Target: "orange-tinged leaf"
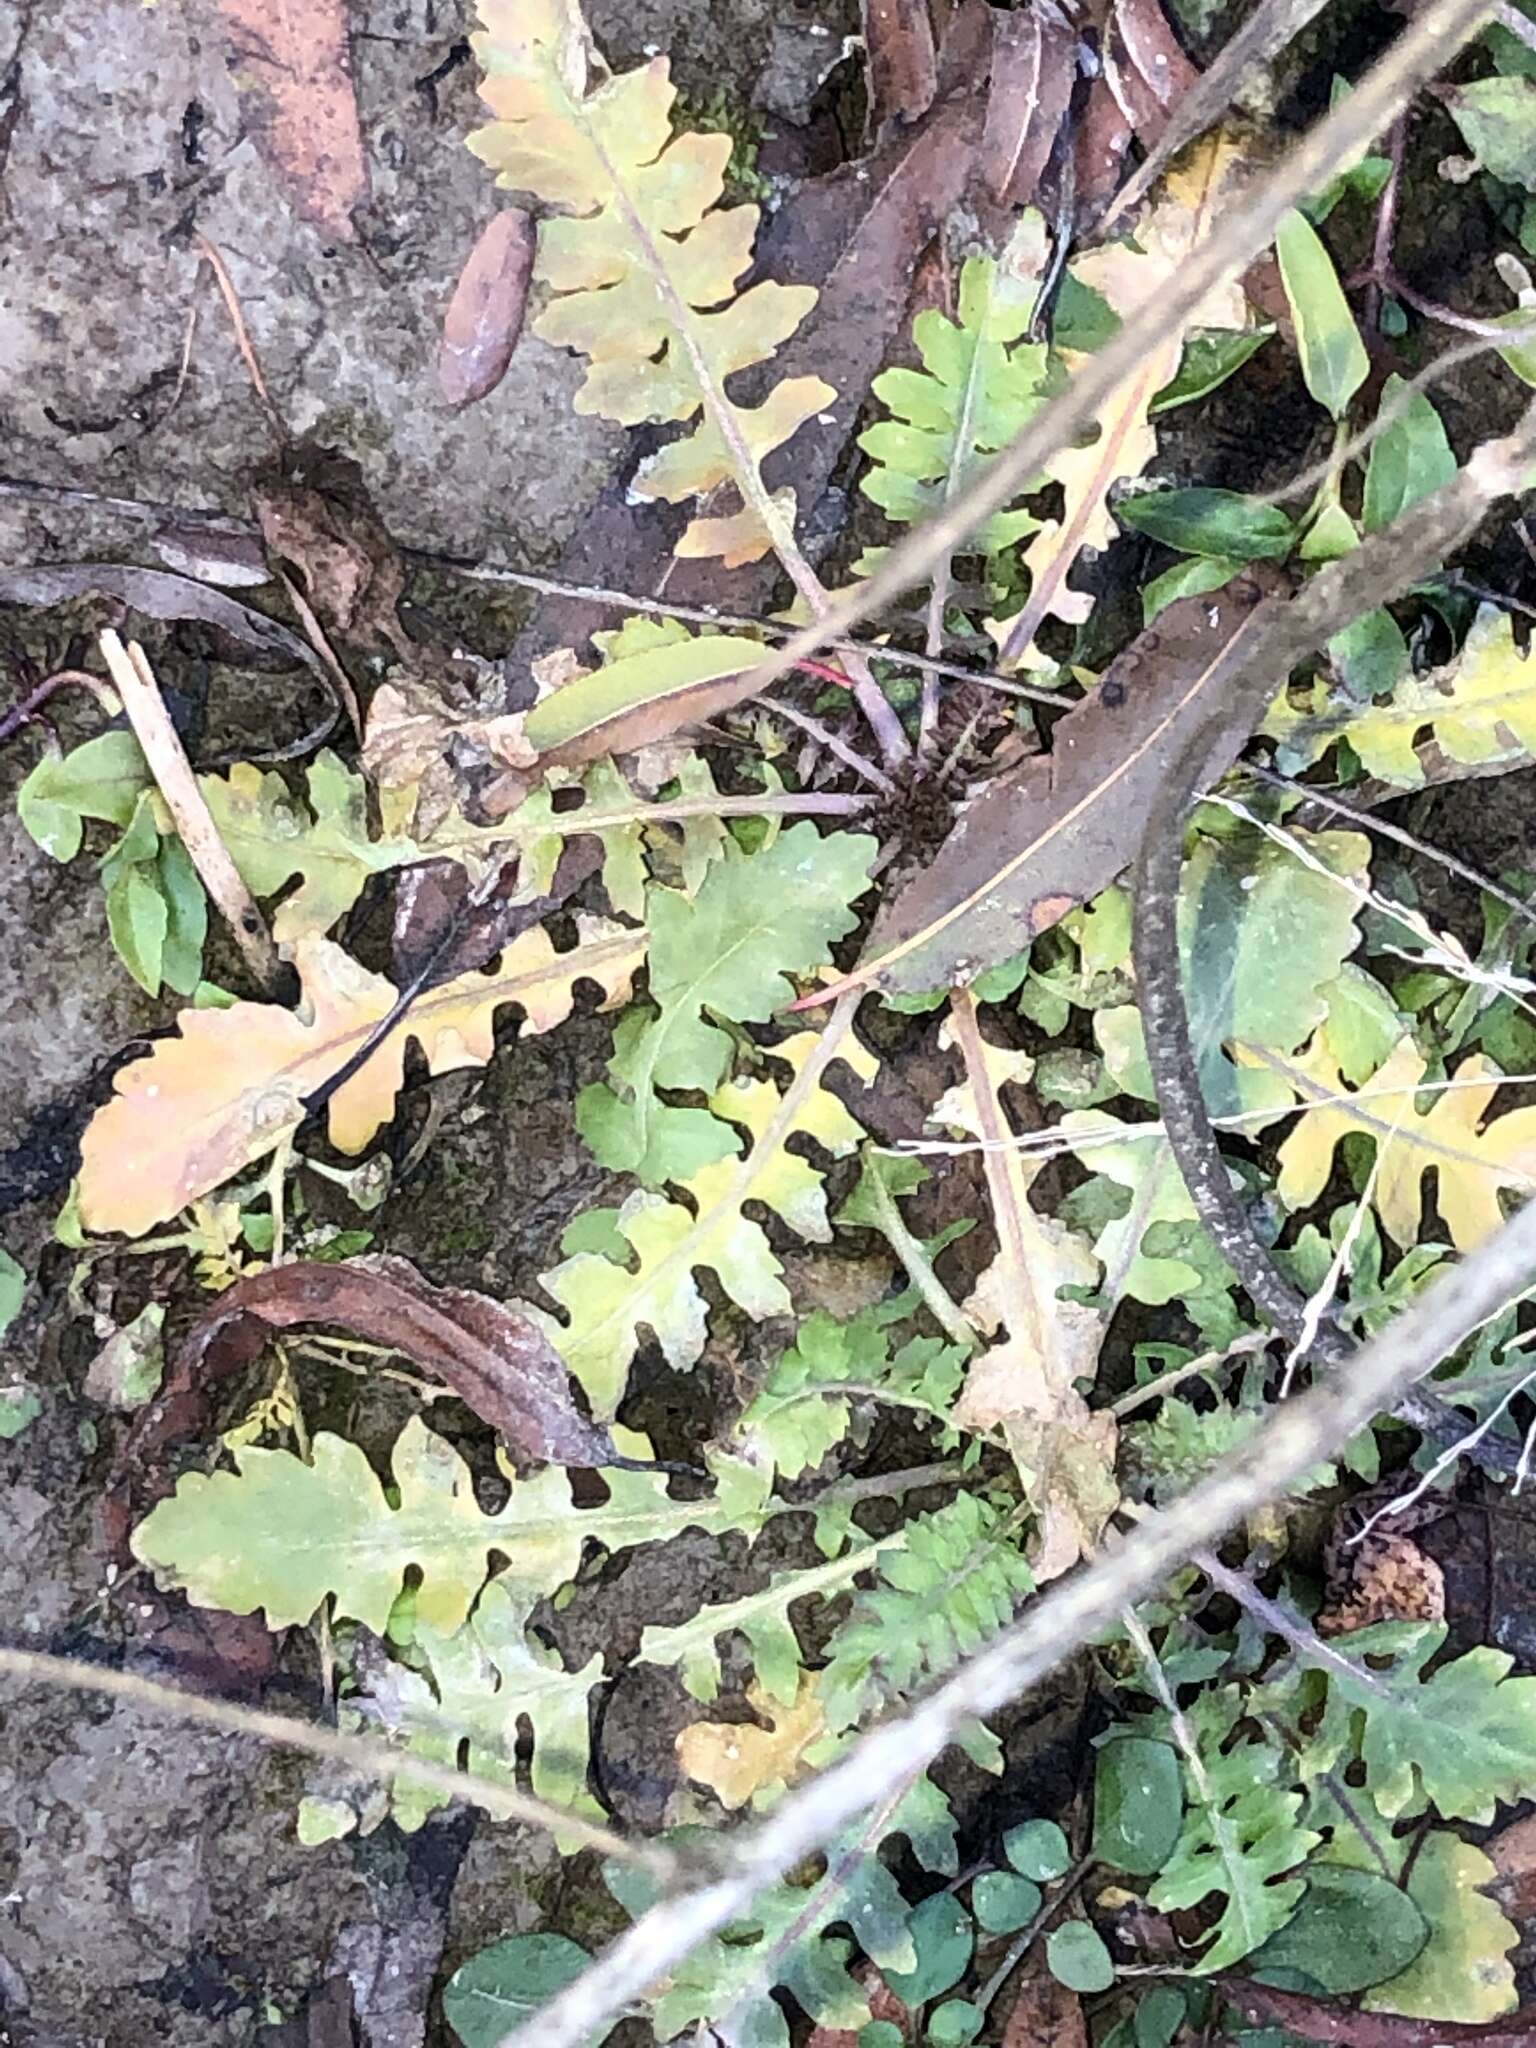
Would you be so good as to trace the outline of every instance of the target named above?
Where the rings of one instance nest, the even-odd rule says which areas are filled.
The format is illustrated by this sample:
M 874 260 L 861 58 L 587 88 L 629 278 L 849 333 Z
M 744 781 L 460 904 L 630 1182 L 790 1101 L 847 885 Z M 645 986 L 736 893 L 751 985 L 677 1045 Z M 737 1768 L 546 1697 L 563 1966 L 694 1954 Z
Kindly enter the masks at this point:
M 352 84 L 349 21 L 345 0 L 217 0 L 225 25 L 234 76 L 240 88 L 244 129 L 258 144 L 298 210 L 333 240 L 355 240 L 352 210 L 368 196 L 368 168 Z
M 755 1685 L 746 1694 L 755 1711 L 773 1723 L 770 1729 L 747 1723 L 698 1722 L 680 1732 L 675 1743 L 680 1764 L 686 1776 L 710 1787 L 727 1810 L 738 1810 L 770 1786 L 787 1784 L 803 1772 L 805 1753 L 827 1730 L 814 1676 L 803 1672 L 795 1703 L 787 1707 L 772 1700 Z
M 1351 1132 L 1373 1137 L 1378 1151 L 1373 1201 L 1387 1235 L 1404 1250 L 1417 1242 L 1422 1220 L 1424 1175 L 1432 1169 L 1437 1173 L 1436 1205 L 1458 1250 L 1468 1251 L 1502 1227 L 1501 1191 L 1536 1192 L 1536 1109 L 1518 1109 L 1485 1125 L 1483 1119 L 1502 1081 L 1499 1070 L 1480 1054 L 1465 1059 L 1452 1078 L 1457 1085 L 1432 1094 L 1421 1111 L 1417 1093 L 1427 1069 L 1411 1038 L 1404 1038 L 1370 1080 L 1354 1094 L 1347 1088 L 1322 1033 L 1305 1055 L 1293 1060 L 1239 1048 L 1238 1057 L 1280 1074 L 1309 1108 L 1280 1149 L 1278 1194 L 1289 1209 L 1303 1208 L 1319 1198 L 1330 1179 L 1335 1146 Z
M 308 938 L 293 949 L 305 997 L 297 1011 L 246 1001 L 224 1010 L 183 1010 L 177 1034 L 119 1073 L 113 1098 L 93 1117 L 82 1142 L 80 1210 L 87 1229 L 140 1235 L 264 1156 L 303 1121 L 305 1102 L 357 1052 L 397 999 L 393 983 L 362 968 L 331 941 Z M 423 995 L 329 1103 L 329 1136 L 343 1151 L 360 1152 L 394 1111 L 408 1040 L 419 1043 L 434 1074 L 486 1063 L 494 1048 L 494 1016 L 508 1002 L 524 1006 L 524 1032 L 546 1032 L 569 1016 L 578 980 L 595 980 L 610 1003 L 624 1000 L 645 951 L 646 933 L 581 919 L 582 943 L 559 955 L 541 926 L 524 933 L 504 953 L 494 973 L 465 975 Z

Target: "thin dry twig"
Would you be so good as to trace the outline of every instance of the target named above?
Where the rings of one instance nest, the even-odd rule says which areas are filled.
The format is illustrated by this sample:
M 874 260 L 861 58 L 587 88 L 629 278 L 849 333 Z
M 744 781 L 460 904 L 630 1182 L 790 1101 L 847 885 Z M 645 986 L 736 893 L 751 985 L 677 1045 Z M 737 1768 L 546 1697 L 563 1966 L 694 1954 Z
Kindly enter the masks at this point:
M 0 717 L 0 744 L 5 743 L 26 725 L 39 719 L 42 706 L 62 687 L 81 687 L 91 691 L 109 719 L 119 716 L 122 708 L 116 694 L 105 680 L 83 670 L 67 668 L 55 671 L 46 677 Z
M 264 917 L 228 853 L 166 708 L 148 659 L 137 641 L 124 645 L 115 629 L 102 630 L 99 644 L 127 716 L 181 840 L 209 895 L 226 919 L 250 971 L 261 986 L 271 993 L 277 983 L 282 966 Z
M 195 237 L 202 261 L 211 269 L 231 321 L 237 346 L 253 388 L 279 444 L 286 445 L 291 438 L 288 428 L 271 396 L 258 355 L 248 333 L 240 300 L 222 253 L 210 239 L 199 232 Z
M 42 1683 L 114 1699 L 155 1714 L 254 1738 L 338 1764 L 375 1779 L 417 1783 L 457 1800 L 470 1799 L 497 1817 L 539 1827 L 653 1872 L 661 1881 L 675 1881 L 683 1866 L 676 1854 L 658 1846 L 632 1842 L 581 1815 L 553 1805 L 504 1782 L 416 1757 L 376 1737 L 343 1734 L 319 1725 L 195 1693 L 135 1674 L 60 1656 L 0 1645 L 0 1674 L 18 1684 Z
M 360 745 L 364 742 L 364 721 L 355 689 L 306 597 L 293 577 L 279 563 L 274 570 L 275 578 L 283 589 L 318 657 L 324 665 Z
M 1536 1256 L 1535 1202 L 1431 1288 L 1352 1360 L 1351 1368 L 1274 1411 L 1250 1442 L 1171 1506 L 1151 1515 L 1080 1574 L 1058 1582 L 1005 1631 L 909 1713 L 874 1729 L 819 1778 L 789 1795 L 767 1822 L 733 1836 L 731 1872 L 666 1900 L 647 1913 L 529 2023 L 502 2036 L 497 2048 L 576 2048 L 709 1936 L 743 1913 L 756 1893 L 877 1803 L 885 1787 L 950 1744 L 968 1719 L 994 1711 L 1055 1669 L 1126 1607 L 1150 1593 L 1196 1549 L 1208 1548 L 1235 1523 L 1286 1488 L 1377 1414 L 1393 1410 L 1409 1388 L 1524 1286 Z

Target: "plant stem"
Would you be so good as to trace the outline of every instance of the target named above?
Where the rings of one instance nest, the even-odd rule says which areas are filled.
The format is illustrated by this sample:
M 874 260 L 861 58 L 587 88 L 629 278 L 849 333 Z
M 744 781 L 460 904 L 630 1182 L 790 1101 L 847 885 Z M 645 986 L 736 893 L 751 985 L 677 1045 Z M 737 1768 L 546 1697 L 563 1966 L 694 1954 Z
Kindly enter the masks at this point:
M 974 1996 L 973 2003 L 985 2014 L 1031 1947 L 1059 1911 L 1073 1899 L 1098 1860 L 1089 1854 L 1084 1857 L 1065 1874 L 1059 1891 L 1045 1903 L 1026 1927 L 1017 1935 L 1003 1958 Z
M 878 1170 L 866 1174 L 866 1183 L 872 1186 L 879 1227 L 922 1299 L 951 1342 L 973 1350 L 978 1340 L 977 1333 L 938 1278 L 932 1259 L 902 1218 L 898 1205 Z

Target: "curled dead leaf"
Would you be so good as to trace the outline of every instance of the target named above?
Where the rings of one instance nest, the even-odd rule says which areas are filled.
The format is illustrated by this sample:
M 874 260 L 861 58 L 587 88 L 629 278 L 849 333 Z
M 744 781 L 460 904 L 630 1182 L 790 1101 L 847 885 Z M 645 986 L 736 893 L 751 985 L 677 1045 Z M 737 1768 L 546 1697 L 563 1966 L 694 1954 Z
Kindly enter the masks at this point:
M 1105 74 L 1109 86 L 1143 148 L 1153 148 L 1166 130 L 1173 105 L 1192 89 L 1201 74 L 1184 51 L 1158 0 L 1116 0 L 1109 17 L 1103 56 Z
M 175 1359 L 174 1387 L 182 1388 L 209 1371 L 209 1354 L 217 1351 L 216 1378 L 256 1358 L 274 1331 L 315 1323 L 343 1328 L 371 1342 L 392 1347 L 446 1384 L 526 1459 L 580 1467 L 601 1467 L 617 1455 L 609 1433 L 585 1418 L 575 1404 L 569 1374 L 541 1329 L 527 1316 L 478 1292 L 434 1287 L 404 1258 L 379 1254 L 341 1262 L 297 1261 L 237 1280 L 190 1330 Z
M 521 334 L 536 245 L 536 224 L 522 208 L 510 207 L 497 212 L 482 231 L 461 272 L 445 315 L 437 368 L 439 390 L 450 405 L 461 408 L 486 396 L 501 382 Z

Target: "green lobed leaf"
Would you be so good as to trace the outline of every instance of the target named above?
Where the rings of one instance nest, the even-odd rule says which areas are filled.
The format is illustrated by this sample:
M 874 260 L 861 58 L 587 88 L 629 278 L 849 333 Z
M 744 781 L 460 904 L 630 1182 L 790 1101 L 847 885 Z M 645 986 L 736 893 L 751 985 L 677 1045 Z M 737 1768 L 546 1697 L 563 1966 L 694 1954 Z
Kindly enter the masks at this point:
M 419 850 L 410 840 L 374 840 L 369 837 L 365 780 L 328 749 L 320 751 L 307 770 L 308 807 L 296 800 L 277 771 L 264 772 L 250 763 L 239 763 L 224 776 L 204 775 L 198 781 L 225 846 L 251 891 L 260 898 L 275 895 L 297 879 L 299 886 L 285 897 L 273 917 L 273 937 L 281 944 L 327 931 L 354 905 L 370 877 L 418 856 Z
M 1507 1653 L 1484 1645 L 1428 1671 L 1447 1638 L 1444 1624 L 1362 1630 L 1331 1649 L 1326 1665 L 1330 1686 L 1365 1717 L 1361 1747 L 1368 1787 L 1382 1813 L 1391 1819 L 1411 1808 L 1420 1790 L 1444 1817 L 1489 1823 L 1499 1800 L 1512 1802 L 1536 1794 L 1536 1677 L 1509 1677 L 1513 1659 Z
M 1017 1600 L 1034 1587 L 1033 1573 L 1005 1519 L 981 1495 L 967 1492 L 942 1509 L 913 1519 L 904 1527 L 904 1547 L 878 1560 L 879 1582 L 873 1590 L 859 1595 L 851 1614 L 829 1643 L 820 1688 L 828 1725 L 835 1733 L 848 1729 L 889 1698 L 910 1696 L 925 1679 L 940 1675 L 992 1637 L 1011 1619 Z
M 749 856 L 731 843 L 705 876 L 695 897 L 653 885 L 647 895 L 650 993 L 658 1013 L 639 1022 L 626 1018 L 615 1036 L 615 1053 L 608 1069 L 616 1086 L 585 1089 L 578 1104 L 578 1126 L 603 1165 L 636 1172 L 652 1186 L 666 1179 L 688 1180 L 701 1167 L 740 1149 L 740 1138 L 712 1113 L 661 1102 L 657 1089 L 712 1091 L 720 1085 L 731 1056 L 733 1039 L 711 1019 L 764 1023 L 794 995 L 789 976 L 825 962 L 832 943 L 857 924 L 851 905 L 865 890 L 877 842 L 851 832 L 823 835 L 807 820 L 780 834 L 773 845 Z
M 575 1573 L 589 1535 L 617 1551 L 694 1526 L 718 1529 L 753 1525 L 770 1482 L 737 1463 L 719 1463 L 716 1497 L 691 1504 L 670 1501 L 661 1475 L 610 1472 L 607 1504 L 578 1514 L 573 1508 L 568 1474 L 553 1466 L 517 1482 L 502 1510 L 488 1515 L 477 1506 L 471 1471 L 457 1451 L 413 1417 L 402 1430 L 391 1459 L 399 1505 L 392 1506 L 360 1447 L 327 1431 L 315 1434 L 310 1464 L 283 1450 L 246 1446 L 235 1452 L 236 1473 L 190 1474 L 135 1530 L 131 1544 L 138 1559 L 186 1590 L 193 1603 L 245 1614 L 262 1607 L 272 1629 L 308 1622 L 329 1594 L 338 1611 L 383 1634 L 409 1565 L 420 1567 L 417 1613 L 443 1635 L 460 1627 L 488 1574 L 492 1550 L 508 1556 L 507 1585 L 539 1598 L 552 1594 Z
M 992 455 L 1012 440 L 1043 402 L 1047 347 L 1024 339 L 1032 319 L 1046 253 L 1043 221 L 1032 209 L 1023 214 L 1004 257 L 969 256 L 961 270 L 956 322 L 935 308 L 918 314 L 912 334 L 924 368 L 893 367 L 877 376 L 871 389 L 892 417 L 877 421 L 858 438 L 873 463 L 860 488 L 898 524 L 924 520 L 970 483 Z M 995 554 L 1038 529 L 1039 520 L 1029 512 L 1001 510 L 963 543 L 964 551 Z
M 748 1641 L 758 1681 L 769 1697 L 790 1706 L 798 1694 L 802 1663 L 800 1644 L 788 1611 L 793 1602 L 812 1597 L 826 1599 L 845 1591 L 857 1574 L 872 1567 L 886 1546 L 866 1542 L 821 1565 L 775 1573 L 766 1588 L 730 1601 L 704 1606 L 686 1622 L 671 1626 L 646 1625 L 637 1655 L 640 1662 L 677 1667 L 689 1695 L 707 1703 L 717 1698 L 722 1676 L 718 1639 L 736 1631 Z M 899 1548 L 900 1536 L 891 1540 Z
M 604 1679 L 604 1658 L 596 1652 L 580 1671 L 567 1671 L 559 1655 L 527 1630 L 536 1595 L 504 1573 L 485 1585 L 469 1623 L 448 1635 L 422 1621 L 419 1603 L 413 1645 L 429 1664 L 432 1684 L 402 1670 L 395 1673 L 394 1710 L 387 1718 L 394 1731 L 407 1737 L 407 1746 L 452 1764 L 466 1741 L 468 1767 L 479 1774 L 516 1783 L 519 1771 L 519 1726 L 525 1720 L 533 1732 L 529 1780 L 535 1795 L 565 1809 L 599 1816 L 602 1810 L 589 1790 L 591 1693 Z M 396 1814 L 400 1817 L 401 1790 L 410 1795 L 411 1818 L 421 1817 L 444 1801 L 436 1790 L 402 1788 L 395 1795 Z
M 1313 227 L 1300 212 L 1292 211 L 1283 218 L 1276 236 L 1276 250 L 1283 283 L 1295 325 L 1304 380 L 1312 397 L 1339 420 L 1369 373 L 1369 358 L 1341 288 L 1331 255 Z
M 1209 1942 L 1191 1968 L 1200 1976 L 1233 1967 L 1288 1922 L 1302 1895 L 1303 1884 L 1285 1875 L 1303 1864 L 1320 1837 L 1298 1823 L 1301 1795 L 1281 1781 L 1288 1776 L 1287 1761 L 1272 1738 L 1233 1741 L 1234 1728 L 1247 1712 L 1244 1697 L 1237 1686 L 1200 1693 L 1185 1715 L 1198 1753 L 1198 1765 L 1184 1759 L 1187 1806 L 1177 1845 L 1148 1893 L 1148 1902 L 1161 1912 L 1196 1906 L 1213 1897 L 1222 1902 Z

